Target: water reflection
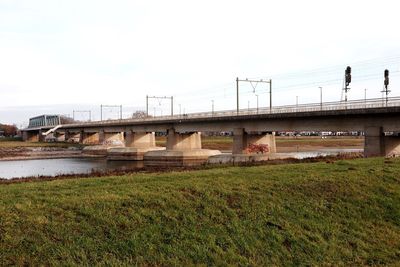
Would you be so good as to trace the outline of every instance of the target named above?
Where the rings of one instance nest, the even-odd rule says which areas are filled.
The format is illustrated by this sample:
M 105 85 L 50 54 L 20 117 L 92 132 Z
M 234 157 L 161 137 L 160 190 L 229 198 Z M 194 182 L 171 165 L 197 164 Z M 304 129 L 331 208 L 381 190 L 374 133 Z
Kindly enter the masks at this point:
M 364 149 L 320 149 L 322 150 L 313 151 L 297 152 L 277 153 L 277 155 L 284 156 L 282 157 L 301 159 L 317 157 L 324 156 L 337 155 L 340 153 L 362 153 Z
M 143 161 L 108 161 L 104 159 L 71 158 L 67 159 L 52 159 L 30 160 L 4 161 L 0 161 L 0 178 L 8 179 L 18 177 L 18 178 L 36 176 L 54 176 L 64 174 L 80 174 L 89 173 L 93 171 L 100 171 L 123 170 L 143 167 Z

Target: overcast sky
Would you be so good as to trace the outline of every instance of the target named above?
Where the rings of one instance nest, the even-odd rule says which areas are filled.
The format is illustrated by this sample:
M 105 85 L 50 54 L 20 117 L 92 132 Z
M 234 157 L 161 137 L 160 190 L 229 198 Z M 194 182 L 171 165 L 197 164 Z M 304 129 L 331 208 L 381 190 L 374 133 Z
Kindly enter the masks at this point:
M 114 1 L 0 0 L 0 123 L 26 123 L 29 117 L 46 113 L 72 114 L 73 110 L 92 110 L 93 119 L 99 119 L 100 104 L 123 105 L 125 117 L 137 109 L 145 109 L 145 95 L 168 96 L 173 95 L 175 100 L 175 113 L 211 110 L 212 99 L 216 110 L 235 109 L 235 77 L 273 79 L 273 105 L 295 104 L 297 95 L 300 103 L 319 102 L 319 86 L 323 87 L 324 101 L 340 101 L 344 70 L 348 64 L 353 67 L 353 81 L 349 95 L 350 100 L 363 98 L 367 87 L 367 97 L 380 97 L 383 83 L 383 69 L 388 68 L 391 74 L 391 96 L 400 96 L 400 36 L 398 32 L 400 21 L 398 1 L 283 1 L 238 1 L 230 0 L 174 1 L 133 1 Z M 250 84 L 242 83 L 240 96 L 241 108 L 255 107 L 258 93 L 260 107 L 268 106 L 268 86 L 259 84 L 254 93 Z M 151 100 L 150 113 L 166 115 L 170 108 L 168 102 Z M 116 108 L 105 111 L 105 118 L 118 116 Z

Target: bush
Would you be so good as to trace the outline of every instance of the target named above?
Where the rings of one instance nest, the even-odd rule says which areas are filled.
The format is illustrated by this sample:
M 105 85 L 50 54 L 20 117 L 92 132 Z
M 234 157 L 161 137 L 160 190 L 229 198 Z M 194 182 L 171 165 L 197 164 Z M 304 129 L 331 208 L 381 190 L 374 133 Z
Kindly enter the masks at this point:
M 246 152 L 249 153 L 262 153 L 260 154 L 268 153 L 270 150 L 268 144 L 251 144 L 247 147 Z

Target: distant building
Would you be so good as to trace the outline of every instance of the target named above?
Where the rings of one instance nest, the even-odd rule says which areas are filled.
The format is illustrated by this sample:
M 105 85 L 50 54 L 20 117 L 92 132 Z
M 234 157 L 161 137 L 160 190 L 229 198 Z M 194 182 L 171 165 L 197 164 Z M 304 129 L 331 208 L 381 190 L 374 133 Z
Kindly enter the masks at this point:
M 61 124 L 61 116 L 59 115 L 42 115 L 40 116 L 34 117 L 29 119 L 29 124 L 28 128 L 42 127 L 45 126 L 56 126 Z
M 4 137 L 5 136 L 5 132 L 2 130 L 0 130 L 0 137 Z

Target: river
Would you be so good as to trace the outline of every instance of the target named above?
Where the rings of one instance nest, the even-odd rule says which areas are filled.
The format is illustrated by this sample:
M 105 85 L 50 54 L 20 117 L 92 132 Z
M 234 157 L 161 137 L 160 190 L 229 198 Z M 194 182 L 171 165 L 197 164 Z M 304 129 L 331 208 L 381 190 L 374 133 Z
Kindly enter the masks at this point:
M 86 174 L 95 171 L 97 172 L 119 170 L 121 171 L 129 169 L 140 168 L 144 166 L 143 161 L 107 161 L 106 159 L 92 158 L 64 158 L 60 159 L 50 159 L 28 160 L 22 160 L 0 161 L 0 178 L 6 179 L 45 176 L 53 176 L 69 174 Z M 302 152 L 282 153 L 285 157 L 298 159 L 321 156 L 335 155 L 339 153 L 362 152 L 362 149 L 326 149 L 310 152 Z

